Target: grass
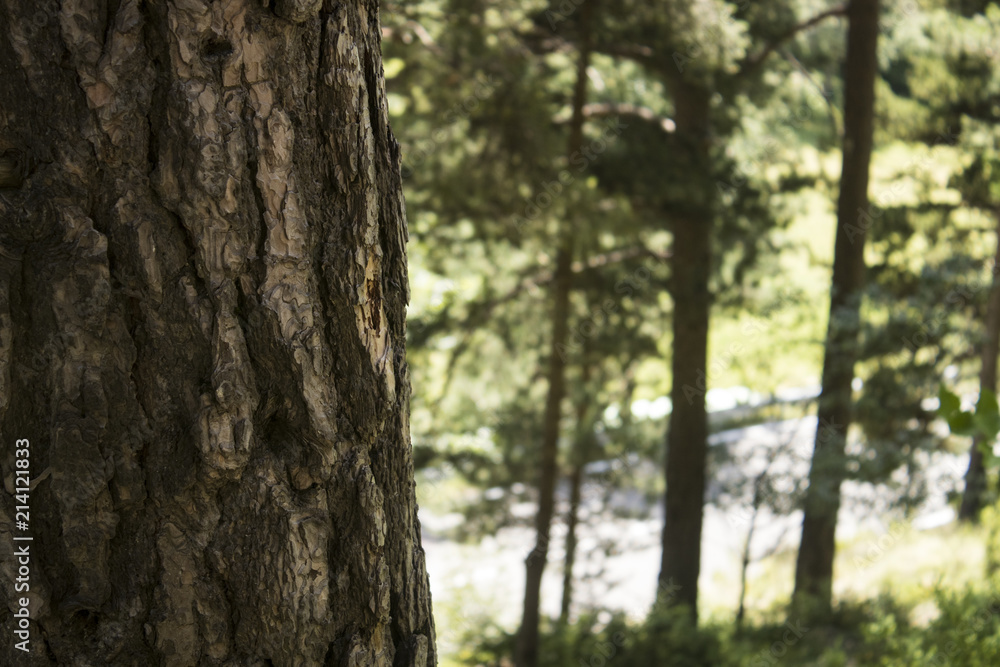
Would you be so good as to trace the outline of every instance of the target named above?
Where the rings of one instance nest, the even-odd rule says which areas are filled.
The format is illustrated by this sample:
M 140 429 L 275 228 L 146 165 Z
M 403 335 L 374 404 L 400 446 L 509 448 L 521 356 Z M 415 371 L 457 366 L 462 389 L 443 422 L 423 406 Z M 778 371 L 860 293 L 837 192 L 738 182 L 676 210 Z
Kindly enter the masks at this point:
M 981 664 L 998 638 L 988 633 L 1000 628 L 1000 613 L 981 623 L 974 617 L 995 598 L 998 583 L 985 577 L 988 526 L 974 527 L 952 524 L 921 531 L 900 523 L 881 533 L 864 532 L 838 545 L 835 589 L 839 607 L 832 623 L 803 638 L 801 645 L 778 647 L 784 664 L 825 666 L 915 664 L 933 664 L 928 656 L 940 655 L 948 641 L 957 642 L 969 664 Z M 709 664 L 732 665 L 776 664 L 772 640 L 787 631 L 785 605 L 790 595 L 795 556 L 794 550 L 782 550 L 752 570 L 746 622 L 743 633 L 735 634 L 732 587 L 736 577 L 704 587 L 702 631 L 672 626 L 676 621 L 654 621 L 671 627 L 668 642 L 689 642 L 675 655 L 689 655 L 687 661 L 663 663 L 693 665 Z M 442 667 L 507 664 L 501 656 L 510 649 L 514 627 L 501 627 L 490 617 L 488 604 L 470 590 L 436 609 L 439 631 L 449 639 L 440 645 Z M 572 628 L 561 630 L 550 628 L 550 650 L 560 657 L 587 653 L 613 627 L 623 628 L 635 647 L 621 653 L 621 667 L 642 663 L 652 641 L 651 628 L 608 611 L 595 610 L 583 614 Z M 979 634 L 985 633 L 981 647 L 970 639 L 974 626 Z M 561 657 L 552 666 L 564 664 Z
M 989 529 L 953 525 L 920 532 L 901 525 L 885 535 L 863 534 L 841 545 L 837 566 L 840 578 L 837 606 L 827 622 L 817 623 L 788 618 L 782 605 L 753 609 L 742 631 L 735 631 L 731 612 L 703 615 L 699 628 L 692 627 L 683 613 L 658 613 L 640 622 L 620 614 L 594 609 L 564 628 L 549 624 L 544 630 L 540 662 L 548 667 L 574 667 L 591 664 L 636 667 L 648 665 L 695 667 L 740 667 L 783 664 L 810 667 L 864 667 L 924 666 L 958 664 L 974 667 L 999 664 L 1000 656 L 1000 579 L 983 576 L 985 541 Z M 444 656 L 442 666 L 475 665 L 507 666 L 514 639 L 512 632 L 484 623 L 480 634 L 453 656 Z M 782 564 L 783 581 L 790 579 L 791 552 L 776 556 L 773 564 Z M 847 571 L 857 558 L 867 559 L 868 566 L 856 577 Z M 756 578 L 755 586 L 767 585 L 766 579 Z

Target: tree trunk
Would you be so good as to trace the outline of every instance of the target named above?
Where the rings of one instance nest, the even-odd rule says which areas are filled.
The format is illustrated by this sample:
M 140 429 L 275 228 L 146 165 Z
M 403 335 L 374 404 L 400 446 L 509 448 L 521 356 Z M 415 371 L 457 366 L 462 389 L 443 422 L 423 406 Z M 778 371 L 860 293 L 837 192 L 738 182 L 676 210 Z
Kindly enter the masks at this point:
M 866 232 L 873 217 L 868 209 L 869 166 L 872 147 L 874 104 L 874 84 L 877 71 L 876 47 L 878 32 L 878 0 L 851 0 L 848 10 L 849 24 L 847 39 L 843 161 L 838 207 L 830 311 L 818 412 L 818 424 L 805 502 L 801 542 L 797 559 L 793 599 L 797 607 L 822 616 L 829 612 L 831 603 L 836 524 L 840 501 L 840 487 L 845 475 L 845 445 L 852 414 L 852 390 L 860 324 L 860 309 L 865 270 L 864 251 Z
M 573 593 L 574 570 L 577 547 L 577 532 L 584 474 L 584 469 L 589 460 L 590 441 L 593 431 L 593 423 L 590 417 L 590 408 L 593 401 L 593 394 L 589 386 L 591 373 L 589 359 L 591 339 L 586 339 L 584 346 L 584 358 L 580 381 L 583 393 L 576 411 L 576 430 L 571 457 L 570 492 L 569 505 L 567 512 L 567 532 L 565 542 L 562 595 L 559 622 L 564 625 L 568 623 Z
M 980 391 L 996 392 L 998 352 L 1000 348 L 1000 213 L 998 213 L 997 246 L 992 271 L 992 283 L 988 298 L 986 321 L 981 353 Z M 987 487 L 987 480 L 980 446 L 983 438 L 975 437 L 970 453 L 970 463 L 965 479 L 965 488 L 959 512 L 959 520 L 977 522 L 984 503 Z
M 526 559 L 526 579 L 522 621 L 516 641 L 514 660 L 516 667 L 535 667 L 538 663 L 541 583 L 547 560 L 551 524 L 554 512 L 558 449 L 563 398 L 565 394 L 565 352 L 569 329 L 569 300 L 572 287 L 573 231 L 567 219 L 562 224 L 552 285 L 553 300 L 552 321 L 552 334 L 548 373 L 548 391 L 545 408 L 538 489 L 539 503 L 536 519 L 536 545 Z M 567 155 L 572 156 L 580 150 L 582 143 L 583 111 L 587 93 L 587 70 L 590 58 L 590 40 L 589 31 L 593 2 L 587 2 L 581 7 L 582 38 L 574 87 L 572 116 Z
M 735 619 L 736 633 L 740 634 L 743 629 L 746 609 L 745 605 L 748 582 L 748 569 L 751 562 L 753 539 L 755 533 L 757 520 L 763 500 L 762 490 L 768 471 L 769 466 L 754 478 L 754 490 L 751 503 L 751 514 L 749 520 L 749 524 L 743 548 L 741 560 L 740 585 L 737 614 Z
M 568 625 L 573 595 L 574 571 L 578 539 L 576 534 L 579 520 L 579 512 L 584 469 L 585 465 L 582 459 L 578 459 L 573 465 L 570 477 L 570 492 L 569 507 L 567 511 L 567 533 L 565 541 L 565 553 L 563 573 L 563 584 L 560 611 L 560 624 Z
M 560 352 L 568 337 L 568 316 L 571 281 L 572 254 L 569 247 L 562 247 L 558 253 L 553 285 L 554 298 L 552 343 L 548 371 L 549 388 L 545 412 L 539 483 L 539 503 L 536 519 L 536 545 L 526 559 L 526 586 L 522 622 L 517 641 L 515 660 L 516 667 L 534 667 L 537 663 L 539 636 L 541 582 L 547 560 L 551 524 L 554 513 L 558 450 L 562 400 L 565 394 L 565 361 Z
M 752 511 L 748 531 L 744 543 L 741 560 L 740 581 L 740 586 L 738 600 L 738 608 L 735 621 L 736 634 L 742 633 L 746 609 L 745 604 L 748 581 L 747 576 L 749 567 L 751 560 L 753 538 L 757 516 L 758 509 L 756 504 Z
M 7 493 L 0 502 L 3 606 L 18 613 L 24 596 L 30 615 L 27 655 L 11 642 L 19 618 L 3 615 L 3 664 L 66 665 L 432 665 L 436 663 L 429 591 L 417 520 L 409 432 L 409 378 L 404 356 L 407 234 L 399 172 L 399 151 L 388 127 L 375 0 L 335 3 L 306 0 L 191 2 L 72 0 L 40 5 L 0 0 L 0 153 L 17 157 L 20 173 L 0 194 L 0 409 L 5 485 L 14 489 L 15 441 L 29 441 L 30 521 L 14 525 L 15 500 Z M 15 593 L 16 566 L 10 550 L 29 547 L 30 591 Z
M 665 521 L 662 537 L 663 547 L 659 591 L 677 591 L 672 600 L 686 605 L 696 620 L 708 431 L 705 397 L 707 389 L 707 345 L 711 299 L 709 288 L 713 207 L 708 149 L 710 93 L 700 86 L 679 83 L 674 90 L 676 133 L 687 145 L 698 172 L 693 178 L 705 194 L 700 200 L 693 190 L 691 209 L 676 219 L 673 224 L 672 295 L 674 304 L 673 325 L 671 412 L 666 442 L 665 479 Z

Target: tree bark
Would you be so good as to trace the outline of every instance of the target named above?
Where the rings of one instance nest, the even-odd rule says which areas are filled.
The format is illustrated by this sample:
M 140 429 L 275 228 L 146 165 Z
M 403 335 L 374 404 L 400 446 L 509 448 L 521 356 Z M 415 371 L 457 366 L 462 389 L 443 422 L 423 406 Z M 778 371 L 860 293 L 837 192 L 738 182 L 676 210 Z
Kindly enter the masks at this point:
M 569 330 L 569 303 L 573 277 L 573 231 L 569 220 L 564 220 L 560 226 L 560 235 L 552 286 L 553 303 L 552 318 L 552 334 L 548 373 L 548 391 L 545 408 L 538 489 L 539 503 L 536 519 L 536 545 L 526 559 L 526 579 L 522 621 L 516 641 L 514 660 L 516 667 L 535 667 L 538 663 L 541 582 L 547 561 L 551 523 L 554 515 L 555 489 L 558 472 L 558 444 L 565 391 L 565 353 Z M 572 116 L 566 156 L 572 158 L 582 147 L 583 110 L 587 93 L 587 70 L 590 59 L 590 23 L 594 2 L 586 2 L 581 9 L 582 40 L 578 58 L 572 105 Z
M 852 415 L 852 390 L 860 324 L 860 309 L 865 270 L 864 251 L 866 233 L 873 217 L 868 209 L 869 167 L 873 141 L 874 87 L 877 70 L 878 0 L 852 0 L 848 8 L 849 24 L 847 39 L 843 161 L 838 206 L 830 310 L 818 412 L 818 425 L 805 502 L 801 541 L 797 559 L 793 600 L 796 607 L 821 616 L 829 613 L 831 603 L 836 524 L 840 501 L 840 487 L 846 473 L 844 455 L 847 434 Z
M 989 391 L 996 393 L 998 353 L 1000 349 L 1000 213 L 998 213 L 997 244 L 992 271 L 992 282 L 988 298 L 985 328 L 981 351 L 980 392 Z M 982 438 L 977 436 L 974 440 L 970 452 L 970 462 L 965 478 L 965 488 L 959 512 L 959 520 L 977 522 L 985 501 L 987 482 L 982 453 L 980 449 Z
M 691 208 L 674 220 L 671 290 L 674 304 L 673 322 L 671 412 L 666 440 L 665 479 L 665 521 L 662 536 L 663 547 L 658 590 L 676 592 L 671 601 L 687 605 L 696 620 L 708 433 L 706 408 L 707 374 L 707 348 L 711 302 L 710 288 L 713 199 L 705 184 L 712 188 L 708 138 L 709 133 L 710 93 L 703 87 L 682 82 L 673 88 L 677 134 L 687 145 L 698 172 L 693 178 L 706 194 L 700 198 L 693 191 Z
M 15 504 L 8 492 L 0 502 L 0 576 L 4 610 L 17 611 L 21 594 L 29 599 L 31 641 L 25 655 L 10 641 L 18 619 L 2 615 L 3 664 L 64 665 L 434 665 L 436 661 L 429 591 L 415 503 L 409 431 L 409 375 L 405 361 L 406 231 L 396 142 L 389 131 L 381 65 L 377 2 L 300 0 L 148 3 L 131 0 L 66 0 L 37 5 L 0 0 L 0 153 L 22 155 L 22 177 L 0 193 L 0 413 L 5 483 L 10 492 L 16 439 L 30 440 L 30 526 L 14 525 Z M 14 594 L 17 568 L 10 549 L 30 544 L 30 592 Z

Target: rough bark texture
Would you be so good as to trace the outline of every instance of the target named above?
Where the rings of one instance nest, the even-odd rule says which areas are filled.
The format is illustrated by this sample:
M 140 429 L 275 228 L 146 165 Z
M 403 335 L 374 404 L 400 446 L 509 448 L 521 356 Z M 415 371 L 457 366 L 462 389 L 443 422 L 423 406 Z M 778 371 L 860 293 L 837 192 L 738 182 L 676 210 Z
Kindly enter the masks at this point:
M 436 661 L 428 585 L 417 520 L 408 425 L 409 381 L 404 355 L 407 235 L 399 175 L 399 152 L 387 124 L 377 2 L 202 0 L 66 0 L 42 4 L 0 0 L 0 153 L 19 156 L 23 178 L 0 193 L 0 404 L 3 474 L 9 488 L 15 438 L 31 439 L 31 500 L 31 653 L 26 656 L 4 640 L 0 663 L 47 665 L 433 665 Z M 13 637 L 12 498 L 0 500 L 1 634 Z
M 864 249 L 867 228 L 871 217 L 867 215 L 869 167 L 873 139 L 874 85 L 877 70 L 878 0 L 852 0 L 848 9 L 849 24 L 845 70 L 845 94 L 843 159 L 837 218 L 830 310 L 818 412 L 818 425 L 805 502 L 801 541 L 796 564 L 794 601 L 800 609 L 823 616 L 830 611 L 831 602 L 836 525 L 840 501 L 840 487 L 846 473 L 844 456 L 847 433 L 852 417 L 852 384 L 857 353 L 861 301 L 865 270 Z
M 553 304 L 552 317 L 552 336 L 547 377 L 548 389 L 545 408 L 538 489 L 539 501 L 536 519 L 536 545 L 526 559 L 526 580 L 522 620 L 516 642 L 514 660 L 516 667 L 535 667 L 538 663 L 541 583 L 547 561 L 551 523 L 554 515 L 555 499 L 554 495 L 558 472 L 558 443 L 560 432 L 563 399 L 565 395 L 565 372 L 566 360 L 563 356 L 569 331 L 569 301 L 572 288 L 573 236 L 569 220 L 562 223 L 552 287 Z M 573 107 L 567 155 L 572 156 L 580 150 L 582 143 L 583 112 L 587 91 L 587 69 L 590 60 L 589 29 L 594 1 L 585 4 L 581 10 L 583 33 L 582 45 L 578 59 L 573 98 Z
M 674 305 L 673 320 L 671 412 L 666 440 L 666 467 L 665 520 L 662 537 L 663 546 L 659 590 L 676 592 L 671 601 L 687 605 L 696 619 L 705 485 L 708 428 L 706 411 L 707 349 L 711 296 L 709 287 L 713 208 L 710 194 L 673 219 L 673 247 L 671 289 Z M 710 183 L 708 147 L 710 96 L 706 88 L 681 82 L 674 87 L 676 133 L 686 144 L 694 162 L 706 171 L 695 183 Z
M 992 283 L 988 297 L 985 327 L 981 351 L 980 391 L 996 392 L 998 353 L 1000 349 L 1000 215 L 998 213 L 997 244 L 992 271 Z M 987 487 L 987 478 L 980 446 L 982 438 L 976 437 L 970 451 L 970 462 L 965 478 L 965 488 L 959 511 L 959 520 L 977 522 L 984 504 Z

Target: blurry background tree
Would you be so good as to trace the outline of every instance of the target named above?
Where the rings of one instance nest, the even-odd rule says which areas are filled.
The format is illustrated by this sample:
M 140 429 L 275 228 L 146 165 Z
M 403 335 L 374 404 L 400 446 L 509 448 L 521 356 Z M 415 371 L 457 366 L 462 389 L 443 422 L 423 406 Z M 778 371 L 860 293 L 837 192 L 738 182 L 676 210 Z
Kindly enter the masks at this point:
M 844 112 L 843 159 L 839 189 L 829 316 L 817 417 L 817 430 L 805 500 L 801 539 L 796 565 L 794 603 L 813 617 L 828 615 L 831 605 L 837 517 L 841 503 L 841 486 L 846 470 L 845 453 L 848 429 L 853 417 L 852 393 L 860 327 L 861 306 L 865 276 L 865 248 L 868 228 L 872 223 L 868 197 L 869 171 L 873 140 L 879 6 L 878 0 L 851 0 L 848 12 L 847 48 L 844 70 Z
M 560 623 L 549 627 L 541 613 L 540 663 L 574 653 L 546 646 L 546 626 L 569 641 L 587 610 L 580 592 L 580 533 L 608 519 L 588 509 L 588 494 L 609 506 L 614 493 L 633 487 L 650 499 L 666 494 L 659 591 L 695 611 L 705 555 L 700 553 L 705 512 L 723 504 L 706 455 L 715 447 L 726 461 L 731 437 L 710 448 L 711 431 L 807 414 L 820 380 L 831 275 L 846 92 L 856 71 L 845 73 L 846 5 L 817 1 L 769 4 L 738 2 L 443 2 L 391 4 L 383 14 L 390 109 L 402 138 L 413 255 L 410 342 L 416 349 L 413 436 L 426 481 L 422 498 L 436 511 L 459 510 L 465 519 L 454 531 L 470 539 L 536 523 L 535 553 L 552 553 L 563 534 Z M 980 370 L 996 225 L 994 181 L 998 17 L 995 3 L 888 0 L 876 19 L 879 37 L 870 177 L 865 278 L 858 289 L 854 375 L 839 390 L 858 427 L 842 432 L 843 446 L 830 461 L 851 495 L 864 488 L 879 496 L 878 516 L 918 517 L 941 490 L 941 469 L 969 444 L 944 433 L 933 406 L 942 377 L 964 395 Z M 565 354 L 566 401 L 551 401 L 555 286 L 568 272 Z M 832 580 L 835 501 L 820 502 L 828 551 L 818 577 Z M 576 106 L 582 119 L 579 161 L 566 149 Z M 796 553 L 786 541 L 775 554 L 789 585 Z M 674 637 L 685 622 L 668 614 L 670 622 L 648 627 L 649 636 Z M 572 256 L 560 260 L 561 232 L 572 221 Z M 541 469 L 564 476 L 552 486 L 535 486 Z M 591 50 L 584 78 L 577 71 L 587 32 Z M 549 512 L 565 522 L 545 540 Z M 651 467 L 667 465 L 665 483 L 647 475 Z M 528 514 L 528 503 L 544 506 L 552 488 L 554 505 Z M 574 88 L 583 80 L 588 92 L 574 106 Z M 787 489 L 806 486 L 793 472 Z M 777 502 L 772 518 L 793 508 Z M 946 487 L 954 503 L 961 488 Z M 639 513 L 657 516 L 650 502 Z M 665 429 L 670 447 L 657 445 Z

